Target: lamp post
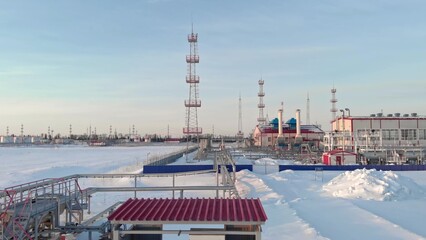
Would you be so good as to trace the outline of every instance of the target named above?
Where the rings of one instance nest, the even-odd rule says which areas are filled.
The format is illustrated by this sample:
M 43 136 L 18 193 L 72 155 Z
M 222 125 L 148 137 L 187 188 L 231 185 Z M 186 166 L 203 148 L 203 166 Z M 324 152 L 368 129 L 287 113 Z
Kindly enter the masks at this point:
M 354 143 L 352 135 L 353 134 L 351 130 L 349 132 L 349 137 L 350 137 L 349 141 L 350 145 L 350 149 L 353 149 L 353 141 Z M 345 108 L 345 109 L 347 112 L 349 118 L 351 115 L 350 110 L 349 108 Z M 351 124 L 352 126 L 352 122 L 351 120 Z M 351 129 L 351 127 L 348 128 Z
M 342 112 L 342 119 L 343 123 L 342 126 L 343 124 L 342 139 L 343 139 L 342 144 L 342 164 L 343 164 L 345 160 L 344 160 L 345 144 L 345 118 L 344 120 L 345 116 L 345 111 L 342 109 L 339 110 Z
M 350 114 L 350 109 L 349 108 L 345 108 L 345 109 L 348 113 L 348 117 L 352 116 Z

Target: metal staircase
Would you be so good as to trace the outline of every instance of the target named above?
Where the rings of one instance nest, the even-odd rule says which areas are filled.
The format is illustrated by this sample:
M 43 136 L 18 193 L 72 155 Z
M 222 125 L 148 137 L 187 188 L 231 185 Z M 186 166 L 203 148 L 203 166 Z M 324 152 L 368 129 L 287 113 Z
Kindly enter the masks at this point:
M 52 234 L 59 233 L 80 233 L 84 231 L 90 232 L 95 231 L 105 234 L 108 228 L 107 223 L 100 226 L 89 226 L 88 223 L 82 223 L 84 210 L 90 210 L 90 199 L 92 195 L 98 192 L 121 192 L 125 191 L 129 192 L 144 191 L 167 191 L 171 192 L 180 191 L 182 198 L 184 191 L 216 191 L 216 196 L 222 190 L 225 198 L 225 193 L 229 193 L 229 197 L 235 198 L 239 197 L 235 187 L 235 164 L 228 152 L 224 151 L 217 161 L 220 165 L 221 170 L 217 172 L 217 186 L 182 186 L 162 187 L 136 187 L 137 178 L 146 177 L 170 177 L 190 175 L 206 173 L 206 171 L 189 172 L 166 174 L 128 174 L 124 173 L 114 174 L 77 174 L 60 178 L 54 178 L 44 179 L 15 186 L 6 188 L 0 191 L 0 240 L 15 240 L 52 239 Z M 135 179 L 135 187 L 91 187 L 81 190 L 78 180 L 88 178 L 96 179 L 113 178 L 130 178 Z M 221 175 L 223 186 L 219 186 L 219 174 Z M 103 214 L 95 216 L 93 219 L 98 219 Z M 108 209 L 109 211 L 117 206 L 116 204 Z M 65 222 L 61 222 L 61 218 L 65 216 Z
M 231 186 L 232 188 L 229 192 L 229 197 L 232 198 L 240 198 L 240 197 L 237 190 L 235 186 L 236 180 L 236 166 L 234 161 L 232 158 L 231 154 L 225 149 L 224 149 L 217 155 L 216 160 L 215 167 L 218 172 L 222 175 L 222 184 L 225 186 Z M 232 171 L 229 171 L 228 167 L 230 167 Z
M 83 218 L 83 211 L 88 205 L 88 196 L 85 192 L 81 190 L 76 178 L 70 177 L 71 178 L 49 179 L 44 179 L 39 181 L 23 184 L 8 188 L 0 193 L 0 205 L 1 239 L 4 240 L 38 239 L 39 233 L 38 225 L 49 225 L 52 229 L 60 225 L 59 216 L 65 210 L 67 222 L 75 222 L 80 224 Z M 46 224 L 42 221 L 52 221 L 54 218 L 56 222 Z

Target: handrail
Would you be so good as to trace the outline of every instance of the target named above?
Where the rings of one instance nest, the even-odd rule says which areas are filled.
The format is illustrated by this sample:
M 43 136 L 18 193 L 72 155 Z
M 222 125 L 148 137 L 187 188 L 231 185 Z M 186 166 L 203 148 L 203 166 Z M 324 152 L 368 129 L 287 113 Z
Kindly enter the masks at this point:
M 64 182 L 68 180 L 75 179 L 77 180 L 81 178 L 133 178 L 138 177 L 136 178 L 143 177 L 169 177 L 174 175 L 177 176 L 181 176 L 198 174 L 202 174 L 213 171 L 211 170 L 205 170 L 201 171 L 188 172 L 176 173 L 172 173 L 150 174 L 143 174 L 139 173 L 135 174 L 121 173 L 113 174 L 115 173 L 103 174 L 75 174 L 67 176 L 60 178 L 53 178 L 45 179 L 50 181 L 45 181 L 41 183 L 37 181 L 32 182 L 34 185 L 25 184 L 21 184 L 22 186 L 26 185 L 28 186 L 20 188 L 9 190 L 11 188 L 7 188 L 0 192 L 0 198 L 6 197 L 7 193 L 13 191 L 20 192 L 24 192 L 45 186 L 49 186 L 53 184 L 58 184 Z
M 185 186 L 163 187 L 95 187 L 87 188 L 86 190 L 93 193 L 100 192 L 124 192 L 145 191 L 180 191 L 178 190 L 187 191 L 199 191 L 206 190 L 204 191 L 219 190 L 232 190 L 233 186 L 228 185 L 226 186 Z
M 6 188 L 2 192 L 0 189 L 0 198 L 5 202 L 0 208 L 0 214 L 1 220 L 8 216 L 7 212 L 13 205 L 15 209 L 10 223 L 20 228 L 13 231 L 13 225 L 5 226 L 9 236 L 14 238 L 19 234 L 18 238 L 33 239 L 26 230 L 27 226 L 25 221 L 29 221 L 33 217 L 52 208 L 54 204 L 63 204 L 63 202 L 72 199 L 78 203 L 83 203 L 87 202 L 90 195 L 99 192 L 122 192 L 126 191 L 130 192 L 143 191 L 180 191 L 182 197 L 184 191 L 201 191 L 205 190 L 210 191 L 214 190 L 217 191 L 221 190 L 230 192 L 235 191 L 235 185 L 231 182 L 223 186 L 189 186 L 157 187 L 91 187 L 82 189 L 78 180 L 82 178 L 131 178 L 154 177 L 170 177 L 210 173 L 215 170 L 203 170 L 198 171 L 175 173 L 147 174 L 139 173 L 79 174 L 75 174 L 59 178 L 48 178 L 21 184 Z M 223 161 L 231 161 L 232 166 L 232 159 L 229 155 Z M 229 172 L 226 171 L 229 179 L 233 179 Z M 26 199 L 22 196 L 27 194 Z

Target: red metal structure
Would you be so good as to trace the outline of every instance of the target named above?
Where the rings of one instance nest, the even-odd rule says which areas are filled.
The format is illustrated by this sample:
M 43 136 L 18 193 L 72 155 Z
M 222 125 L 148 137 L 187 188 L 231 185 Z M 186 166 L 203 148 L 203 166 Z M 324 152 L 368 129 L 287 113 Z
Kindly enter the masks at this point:
M 186 77 L 186 83 L 189 84 L 189 99 L 185 100 L 184 104 L 186 108 L 186 119 L 185 126 L 183 129 L 183 133 L 189 137 L 191 135 L 196 135 L 198 140 L 198 135 L 202 134 L 202 129 L 198 125 L 198 115 L 197 110 L 201 105 L 201 101 L 199 97 L 198 85 L 200 81 L 200 77 L 196 73 L 196 64 L 199 63 L 198 46 L 197 47 L 198 39 L 198 34 L 192 31 L 188 36 L 188 41 L 190 44 L 190 54 L 186 56 L 187 68 L 188 73 Z
M 263 88 L 264 84 L 264 80 L 262 79 L 261 79 L 258 81 L 259 89 L 258 95 L 259 99 L 258 107 L 259 111 L 259 115 L 257 119 L 259 125 L 265 125 L 266 123 L 266 119 L 264 116 L 264 114 L 263 109 L 265 108 L 265 104 L 264 103 L 263 98 L 265 95 Z
M 122 239 L 125 235 L 154 234 L 157 239 L 161 239 L 161 234 L 182 234 L 212 236 L 210 235 L 223 236 L 228 236 L 229 239 L 252 239 L 259 240 L 261 237 L 261 225 L 265 223 L 267 219 L 266 214 L 259 199 L 233 199 L 217 198 L 211 199 L 198 198 L 194 199 L 129 199 L 124 203 L 108 217 L 113 227 L 113 240 L 117 240 Z M 188 230 L 163 230 L 163 224 L 176 224 L 180 225 L 185 224 L 193 225 L 206 224 L 223 225 L 223 228 L 196 228 L 192 227 Z
M 128 222 L 135 221 L 153 222 L 153 223 L 161 221 L 162 223 L 169 222 L 222 223 L 224 222 L 229 223 L 264 223 L 267 219 L 265 212 L 259 199 L 224 199 L 220 198 L 210 199 L 194 199 L 129 199 L 107 218 L 111 221 L 124 221 Z

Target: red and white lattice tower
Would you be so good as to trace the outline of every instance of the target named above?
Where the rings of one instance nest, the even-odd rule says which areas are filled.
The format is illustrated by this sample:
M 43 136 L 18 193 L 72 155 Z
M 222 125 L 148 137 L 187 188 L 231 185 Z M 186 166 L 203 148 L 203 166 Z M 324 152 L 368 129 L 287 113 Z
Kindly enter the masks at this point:
M 257 119 L 259 125 L 265 125 L 266 121 L 266 119 L 264 116 L 263 110 L 265 107 L 265 105 L 263 101 L 263 96 L 264 98 L 265 94 L 263 90 L 264 80 L 260 79 L 258 82 L 259 86 L 259 90 L 258 94 L 259 100 L 258 107 L 259 111 L 259 115 Z
M 183 129 L 183 133 L 189 138 L 191 136 L 197 136 L 197 140 L 203 129 L 198 126 L 198 120 L 197 109 L 201 107 L 201 101 L 199 97 L 198 85 L 200 81 L 200 77 L 196 73 L 196 66 L 199 62 L 199 56 L 197 52 L 197 48 L 198 34 L 192 31 L 188 36 L 188 41 L 190 45 L 190 54 L 186 56 L 187 70 L 186 83 L 189 84 L 189 98 L 184 102 L 186 109 L 186 123 Z
M 239 148 L 243 147 L 244 134 L 242 130 L 242 106 L 241 93 L 239 96 L 239 100 L 238 111 L 239 109 L 238 116 L 238 125 L 237 140 L 237 144 Z
M 336 96 L 336 91 L 337 91 L 334 87 L 333 85 L 333 88 L 331 90 L 332 95 L 332 99 L 329 101 L 332 103 L 332 107 L 330 111 L 332 113 L 332 117 L 331 121 L 334 121 L 336 117 L 336 112 L 338 111 L 336 105 L 337 101 Z
M 310 125 L 310 103 L 309 92 L 307 93 L 306 108 L 306 125 Z

